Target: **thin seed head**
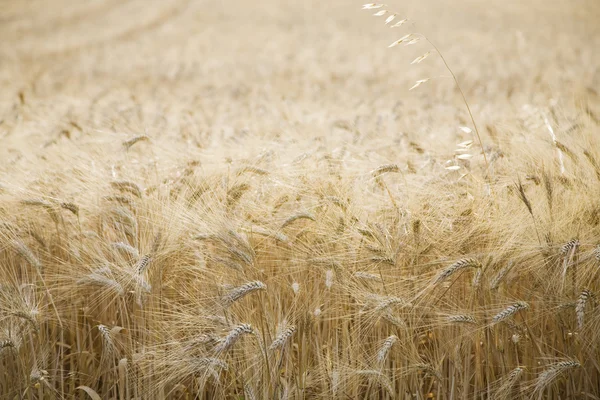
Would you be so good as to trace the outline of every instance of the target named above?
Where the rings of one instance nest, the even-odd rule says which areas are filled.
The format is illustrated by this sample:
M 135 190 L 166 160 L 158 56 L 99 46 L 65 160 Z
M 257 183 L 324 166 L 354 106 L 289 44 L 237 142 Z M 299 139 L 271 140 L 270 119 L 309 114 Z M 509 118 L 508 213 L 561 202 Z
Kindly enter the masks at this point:
M 367 3 L 369 4 L 364 4 L 362 7 L 362 9 L 376 9 L 381 8 L 385 6 L 385 4 L 377 3 Z
M 307 219 L 312 221 L 316 221 L 316 218 L 312 215 L 308 213 L 300 213 L 295 215 L 294 215 L 285 220 L 281 227 L 284 228 L 294 222 L 300 219 Z
M 481 263 L 475 259 L 469 258 L 471 259 L 462 259 L 451 265 L 440 273 L 436 279 L 435 278 L 434 284 L 438 284 L 454 274 L 456 272 L 463 269 L 468 268 L 481 268 Z
M 132 258 L 139 258 L 139 254 L 138 250 L 134 247 L 126 243 L 122 242 L 115 242 L 111 244 L 113 248 L 127 254 Z
M 563 373 L 567 371 L 581 366 L 579 362 L 574 360 L 569 360 L 565 361 L 562 361 L 551 365 L 545 370 L 540 374 L 536 381 L 535 386 L 534 392 L 539 393 L 543 390 L 558 377 Z
M 513 262 L 511 261 L 504 266 L 492 280 L 490 284 L 490 289 L 494 290 L 498 289 L 499 286 L 501 282 L 507 274 L 512 268 L 513 266 Z
M 561 255 L 568 255 L 572 251 L 576 251 L 580 244 L 579 240 L 575 238 L 570 240 L 561 247 L 560 252 Z
M 332 269 L 328 269 L 326 272 L 326 274 L 325 285 L 327 289 L 331 289 L 332 285 L 333 287 L 334 279 L 334 273 Z
M 230 305 L 249 294 L 255 291 L 262 290 L 266 290 L 267 286 L 263 282 L 259 281 L 253 281 L 240 286 L 233 289 L 223 297 L 223 302 L 226 306 Z
M 30 265 L 36 269 L 41 272 L 42 270 L 42 265 L 38 259 L 34 254 L 29 247 L 19 240 L 13 240 L 12 243 L 13 247 L 17 253 L 27 261 Z
M 585 315 L 585 308 L 588 301 L 592 294 L 589 290 L 585 289 L 581 293 L 577 301 L 576 308 L 577 323 L 580 330 L 583 328 Z
M 114 181 L 110 183 L 112 187 L 122 192 L 127 192 L 132 194 L 139 198 L 142 198 L 142 194 L 143 192 L 142 190 L 136 183 L 128 181 Z
M 220 343 L 215 347 L 215 351 L 222 352 L 226 351 L 232 347 L 242 335 L 246 334 L 250 334 L 254 332 L 253 327 L 249 324 L 242 324 L 233 328 L 224 339 L 222 339 Z
M 376 177 L 385 173 L 396 173 L 400 172 L 398 165 L 394 164 L 387 164 L 379 167 L 372 171 L 371 172 L 372 177 Z
M 64 209 L 65 209 L 77 216 L 79 215 L 79 206 L 71 202 L 63 202 L 59 205 Z
M 379 275 L 361 271 L 358 271 L 353 274 L 356 278 L 364 280 L 380 281 L 381 279 Z
M 447 321 L 451 323 L 458 323 L 475 324 L 477 323 L 476 318 L 470 315 L 451 315 L 447 317 Z
M 151 256 L 150 254 L 146 254 L 139 259 L 134 268 L 137 275 L 142 275 L 148 268 L 152 260 Z
M 247 398 L 249 400 L 257 400 L 258 398 L 255 393 L 254 389 L 252 387 L 249 383 L 246 383 L 244 386 L 244 392 L 245 398 Z
M 271 351 L 284 346 L 296 330 L 295 326 L 291 325 L 281 331 L 269 348 Z
M 144 141 L 148 141 L 151 139 L 146 135 L 140 135 L 135 137 L 134 137 L 131 139 L 124 142 L 123 141 L 123 146 L 124 146 L 126 150 L 130 149 L 133 145 L 139 142 Z
M 520 301 L 503 310 L 497 314 L 491 319 L 494 324 L 505 320 L 509 318 L 519 311 L 526 309 L 529 307 L 528 303 Z
M 398 339 L 398 337 L 394 335 L 391 335 L 384 341 L 380 349 L 377 354 L 377 362 L 379 363 L 383 363 L 387 357 L 388 354 L 393 345 L 395 344 Z
M 111 353 L 113 349 L 113 343 L 110 330 L 109 328 L 102 324 L 101 324 L 97 326 L 102 338 L 104 348 L 104 352 Z

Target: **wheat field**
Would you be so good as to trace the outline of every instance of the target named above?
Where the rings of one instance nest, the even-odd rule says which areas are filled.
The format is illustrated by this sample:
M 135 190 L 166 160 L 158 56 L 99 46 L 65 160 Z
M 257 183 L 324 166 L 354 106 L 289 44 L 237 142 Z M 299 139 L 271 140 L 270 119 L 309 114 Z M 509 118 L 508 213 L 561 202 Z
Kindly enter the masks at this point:
M 600 53 L 600 4 L 595 0 L 550 1 L 478 0 L 371 3 L 336 0 L 277 1 L 1 0 L 0 11 L 0 399 L 444 399 L 600 399 Z

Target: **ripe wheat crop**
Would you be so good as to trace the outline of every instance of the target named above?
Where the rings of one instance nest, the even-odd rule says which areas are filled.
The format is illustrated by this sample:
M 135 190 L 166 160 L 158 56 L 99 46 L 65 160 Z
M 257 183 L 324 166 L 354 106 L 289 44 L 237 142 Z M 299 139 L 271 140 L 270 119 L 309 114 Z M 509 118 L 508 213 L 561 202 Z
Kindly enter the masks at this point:
M 90 2 L 4 0 L 0 6 L 0 382 L 0 399 L 150 399 L 600 399 L 600 108 L 600 6 L 593 0 L 568 2 L 430 1 L 362 4 L 339 0 L 245 2 L 102 0 Z

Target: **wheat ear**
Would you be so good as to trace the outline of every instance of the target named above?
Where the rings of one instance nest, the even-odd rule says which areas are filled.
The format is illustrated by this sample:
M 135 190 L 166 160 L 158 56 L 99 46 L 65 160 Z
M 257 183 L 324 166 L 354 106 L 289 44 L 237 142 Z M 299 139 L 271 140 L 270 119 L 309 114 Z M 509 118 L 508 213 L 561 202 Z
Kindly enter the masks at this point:
M 527 309 L 529 307 L 528 303 L 523 301 L 519 301 L 501 311 L 492 318 L 492 323 L 495 324 L 503 321 L 509 318 L 521 310 Z
M 399 338 L 395 335 L 391 335 L 384 341 L 377 354 L 377 361 L 380 365 L 381 364 L 385 361 L 389 352 L 398 339 Z
M 566 361 L 562 361 L 551 365 L 539 375 L 535 383 L 535 388 L 533 392 L 538 394 L 541 400 L 544 389 L 550 384 L 558 377 L 565 372 L 572 369 L 577 368 L 581 366 L 579 362 L 575 360 L 568 360 Z
M 585 315 L 585 308 L 588 301 L 593 295 L 590 290 L 585 289 L 581 293 L 578 299 L 575 307 L 576 311 L 578 329 L 580 330 L 583 328 Z
M 448 267 L 439 274 L 434 281 L 434 284 L 437 284 L 443 281 L 458 271 L 467 268 L 481 268 L 481 263 L 475 259 L 470 258 L 468 259 L 462 259 L 456 262 Z
M 292 325 L 286 328 L 279 333 L 275 340 L 272 343 L 268 349 L 272 351 L 278 348 L 283 347 L 292 336 L 296 330 L 296 326 Z
M 267 286 L 263 282 L 259 281 L 252 281 L 254 282 L 249 282 L 233 289 L 226 294 L 222 299 L 225 306 L 228 306 L 249 294 L 255 291 L 262 290 L 266 290 Z
M 243 334 L 250 334 L 254 332 L 253 327 L 249 324 L 241 324 L 231 329 L 227 336 L 221 340 L 219 344 L 215 347 L 215 351 L 221 353 L 219 352 L 224 352 L 231 348 Z

